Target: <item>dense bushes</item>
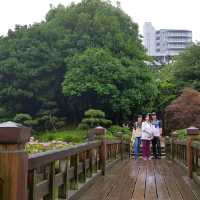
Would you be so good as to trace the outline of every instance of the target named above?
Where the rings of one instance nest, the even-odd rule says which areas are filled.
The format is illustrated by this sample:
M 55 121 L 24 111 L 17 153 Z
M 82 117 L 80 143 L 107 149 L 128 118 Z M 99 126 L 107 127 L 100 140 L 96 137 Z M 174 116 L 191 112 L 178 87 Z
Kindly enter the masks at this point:
M 191 126 L 195 126 L 199 128 L 200 128 L 200 92 L 197 91 L 189 88 L 184 90 L 182 94 L 167 107 L 165 111 L 165 127 L 167 132 L 169 133 L 176 130 L 187 128 Z
M 118 136 L 119 133 L 122 133 L 124 135 L 130 135 L 131 133 L 130 129 L 126 127 L 122 127 L 117 125 L 115 125 L 111 126 L 108 130 L 108 132 L 112 133 L 113 135 Z

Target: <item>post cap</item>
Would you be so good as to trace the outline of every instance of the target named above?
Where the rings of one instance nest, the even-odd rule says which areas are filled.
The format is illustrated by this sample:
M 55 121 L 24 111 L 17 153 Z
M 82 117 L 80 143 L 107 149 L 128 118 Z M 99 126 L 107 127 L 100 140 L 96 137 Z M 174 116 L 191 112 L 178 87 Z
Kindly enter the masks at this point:
M 95 130 L 95 134 L 98 135 L 105 135 L 106 131 L 106 129 L 101 126 L 99 126 L 94 129 Z
M 0 123 L 0 144 L 24 144 L 29 141 L 29 139 L 31 135 L 31 128 L 25 127 L 22 125 L 14 122 L 8 121 L 9 122 Z
M 187 134 L 190 135 L 198 135 L 199 133 L 199 128 L 195 127 L 191 127 L 187 128 Z

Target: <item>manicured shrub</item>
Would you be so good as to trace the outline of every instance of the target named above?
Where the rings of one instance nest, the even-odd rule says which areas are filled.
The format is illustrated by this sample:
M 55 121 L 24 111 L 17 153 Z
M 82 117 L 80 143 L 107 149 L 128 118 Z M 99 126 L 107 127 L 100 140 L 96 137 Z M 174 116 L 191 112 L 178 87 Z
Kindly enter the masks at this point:
M 105 113 L 103 111 L 94 109 L 90 109 L 84 113 L 84 117 L 79 125 L 79 128 L 84 129 L 89 129 L 93 128 L 97 126 L 109 127 L 112 123 L 112 121 L 110 120 L 105 119 Z
M 20 114 L 16 114 L 15 118 L 14 116 L 14 121 L 20 123 L 24 123 L 24 121 L 31 120 L 32 120 L 32 118 L 29 114 L 23 113 L 18 113 Z

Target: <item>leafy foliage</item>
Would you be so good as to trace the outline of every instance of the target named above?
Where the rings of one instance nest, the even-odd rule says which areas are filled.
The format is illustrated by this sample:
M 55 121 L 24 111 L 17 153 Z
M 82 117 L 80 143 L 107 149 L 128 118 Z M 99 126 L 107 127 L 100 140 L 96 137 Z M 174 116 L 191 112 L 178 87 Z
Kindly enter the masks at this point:
M 52 150 L 56 150 L 61 149 L 68 148 L 73 145 L 71 144 L 70 144 L 63 142 L 58 142 L 54 141 L 56 142 L 43 143 L 37 142 L 27 143 L 25 147 L 26 152 L 30 154 L 34 154 L 36 153 L 48 151 Z
M 188 136 L 187 137 L 187 133 L 186 129 L 181 129 L 176 131 L 178 139 L 182 140 L 186 140 Z
M 181 95 L 166 108 L 165 113 L 165 119 L 167 132 L 169 133 L 176 130 L 187 128 L 191 126 L 195 126 L 199 128 L 200 128 L 200 120 L 199 122 L 200 114 L 200 92 L 196 91 L 192 89 L 185 89 Z
M 108 130 L 108 132 L 112 133 L 113 135 L 120 136 L 118 134 L 119 132 L 123 134 L 124 135 L 130 135 L 131 133 L 130 129 L 126 127 L 122 127 L 118 125 L 115 125 L 111 126 Z
M 104 110 L 109 118 L 115 121 L 121 121 L 143 110 L 148 111 L 152 109 L 153 102 L 157 94 L 157 88 L 150 72 L 143 62 L 146 57 L 144 49 L 138 31 L 138 25 L 118 7 L 113 7 L 109 1 L 93 0 L 84 0 L 80 3 L 71 5 L 67 7 L 61 5 L 51 8 L 44 21 L 27 26 L 23 26 L 17 25 L 14 31 L 9 30 L 7 36 L 0 37 L 0 121 L 13 120 L 19 113 L 31 115 L 31 119 L 22 122 L 33 127 L 38 131 L 56 129 L 66 125 L 66 121 L 69 123 L 78 123 L 82 118 L 84 111 L 92 107 Z
M 174 65 L 175 69 L 175 73 L 174 73 L 177 85 L 180 89 L 186 87 L 191 87 L 195 89 L 200 90 L 200 78 L 199 80 L 200 74 L 200 43 L 196 43 L 198 44 L 194 44 L 189 48 L 182 54 L 177 58 L 177 60 Z
M 85 129 L 95 128 L 97 126 L 102 126 L 107 127 L 112 124 L 112 121 L 110 120 L 105 119 L 105 114 L 104 112 L 100 110 L 91 109 L 87 111 L 86 111 L 84 115 L 84 117 L 79 125 L 80 128 Z
M 93 48 L 89 48 L 81 54 L 76 54 L 69 62 L 70 67 L 66 74 L 63 84 L 63 93 L 73 101 L 74 110 L 80 109 L 81 112 L 92 107 L 102 108 L 108 112 L 109 117 L 117 121 L 126 120 L 133 112 L 137 113 L 143 111 L 151 110 L 157 93 L 157 86 L 148 68 L 141 62 L 136 63 L 127 58 L 120 59 L 113 57 L 111 52 L 108 50 Z
M 158 92 L 158 97 L 155 102 L 155 107 L 157 111 L 157 112 L 162 111 L 177 97 L 177 88 L 176 86 L 174 74 L 175 68 L 173 64 L 168 64 L 170 65 L 163 66 L 165 67 L 155 73 L 155 79 L 157 79 L 158 88 L 159 94 Z
M 36 138 L 41 142 L 57 141 L 61 141 L 75 143 L 80 143 L 87 139 L 87 131 L 83 130 L 75 129 L 73 130 L 62 131 L 56 132 L 50 132 L 42 133 L 38 134 Z

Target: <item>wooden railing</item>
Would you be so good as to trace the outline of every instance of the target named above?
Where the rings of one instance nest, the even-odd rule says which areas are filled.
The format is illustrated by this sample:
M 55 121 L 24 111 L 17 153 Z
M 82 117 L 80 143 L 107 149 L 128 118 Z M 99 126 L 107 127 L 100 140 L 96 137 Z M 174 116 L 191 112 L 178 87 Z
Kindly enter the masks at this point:
M 191 140 L 191 139 L 189 136 L 187 140 L 179 140 L 176 138 L 166 138 L 165 140 L 166 156 L 171 159 L 175 161 L 181 165 L 188 171 L 188 175 L 192 178 L 192 177 L 196 177 L 196 175 L 200 175 L 199 173 L 200 171 L 200 143 L 199 141 Z
M 99 136 L 97 140 L 74 146 L 66 149 L 58 150 L 54 150 L 46 152 L 34 154 L 28 157 L 25 151 L 25 144 L 30 136 L 27 129 L 15 127 L 16 128 L 0 128 L 0 135 L 2 134 L 4 138 L 0 137 L 0 200 L 34 200 L 77 199 L 86 188 L 89 187 L 98 175 L 105 175 L 108 168 L 118 161 L 130 156 L 130 143 L 122 140 L 123 139 L 112 141 L 106 140 L 105 135 Z M 5 134 L 7 130 L 9 134 Z
M 193 172 L 197 174 L 197 176 L 200 176 L 200 142 L 198 142 L 194 141 L 192 144 L 192 148 L 193 160 L 193 164 L 192 162 L 193 166 L 192 166 L 193 168 Z
M 175 160 L 181 164 L 185 165 L 186 167 L 187 165 L 187 141 L 183 140 L 181 140 L 175 139 L 177 140 L 170 139 L 166 139 L 165 147 L 166 149 L 166 155 L 170 158 L 174 160 Z
M 122 147 L 122 143 L 125 147 L 128 144 L 124 143 L 120 141 L 107 141 L 106 146 L 105 153 L 102 147 L 102 143 L 98 141 L 82 144 L 65 150 L 55 151 L 48 151 L 50 152 L 36 154 L 29 157 L 28 166 L 28 200 L 39 200 L 43 198 L 46 200 L 63 199 L 67 199 L 69 198 L 74 199 L 78 197 L 76 193 L 87 181 L 92 179 L 92 177 L 98 174 L 103 173 L 104 169 L 104 154 L 106 153 L 105 167 L 107 167 L 117 160 L 121 159 L 121 150 L 124 155 L 127 152 L 122 150 L 127 150 Z

